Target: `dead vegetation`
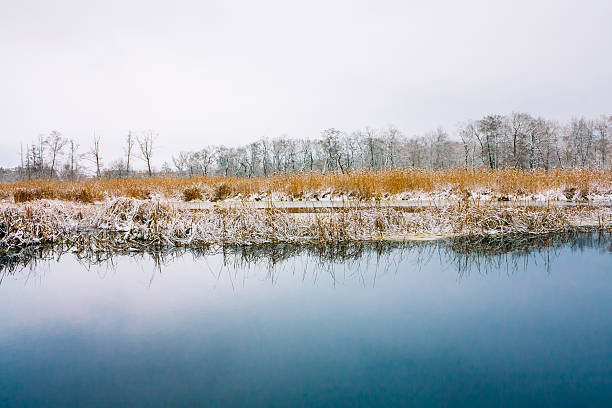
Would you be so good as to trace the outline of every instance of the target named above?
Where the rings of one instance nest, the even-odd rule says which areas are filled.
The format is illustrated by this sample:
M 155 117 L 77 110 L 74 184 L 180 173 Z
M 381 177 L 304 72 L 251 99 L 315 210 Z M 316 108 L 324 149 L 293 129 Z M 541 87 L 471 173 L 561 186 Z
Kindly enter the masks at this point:
M 200 200 L 203 198 L 201 190 L 197 187 L 193 186 L 195 187 L 190 187 L 186 188 L 183 192 L 183 200 L 187 202 L 195 200 Z
M 354 171 L 345 174 L 331 173 L 327 174 L 313 173 L 291 174 L 266 177 L 243 178 L 231 177 L 160 178 L 108 179 L 91 179 L 76 182 L 62 181 L 28 181 L 0 184 L 0 199 L 22 202 L 46 199 L 87 202 L 119 197 L 148 199 L 154 196 L 187 201 L 199 199 L 217 201 L 232 197 L 248 198 L 276 193 L 293 200 L 308 199 L 319 199 L 332 195 L 339 195 L 358 200 L 382 199 L 391 195 L 409 192 L 424 192 L 451 191 L 458 196 L 468 196 L 476 191 L 490 192 L 501 198 L 511 195 L 522 196 L 556 190 L 569 199 L 581 199 L 592 193 L 612 194 L 612 171 L 599 171 L 578 169 L 549 171 L 491 170 L 468 171 L 460 169 L 433 171 L 412 169 L 410 170 Z
M 479 192 L 496 195 L 491 200 L 508 201 L 512 195 L 537 193 L 553 189 L 565 200 L 585 200 L 594 192 L 612 195 L 612 173 L 582 170 L 522 172 L 513 170 L 481 171 L 448 170 L 438 172 L 389 170 L 378 172 L 354 172 L 346 174 L 304 174 L 257 178 L 222 178 L 214 177 L 187 179 L 160 178 L 144 179 L 93 179 L 80 182 L 34 181 L 0 185 L 0 196 L 6 200 L 0 206 L 0 250 L 12 250 L 27 247 L 59 244 L 80 251 L 118 251 L 143 248 L 191 248 L 195 247 L 281 243 L 336 245 L 340 243 L 459 236 L 477 237 L 516 234 L 543 234 L 587 228 L 608 229 L 612 226 L 612 209 L 608 207 L 506 206 L 489 205 L 470 198 Z M 455 199 L 444 204 L 407 209 L 380 206 L 376 201 L 410 191 L 451 191 Z M 273 208 L 274 193 L 298 200 L 326 199 L 336 194 L 348 199 L 371 201 L 362 207 L 347 203 L 341 207 L 309 211 Z M 229 198 L 270 200 L 270 206 L 255 208 L 239 203 L 229 206 L 210 206 L 197 211 L 177 208 L 165 199 L 221 201 Z
M 15 203 L 21 203 L 45 199 L 55 199 L 67 201 L 72 201 L 84 203 L 93 203 L 100 197 L 96 195 L 89 186 L 85 185 L 86 186 L 74 186 L 68 189 L 55 191 L 51 186 L 43 186 L 32 188 L 17 188 L 13 193 L 13 199 Z
M 46 200 L 19 204 L 7 203 L 0 206 L 0 249 L 8 251 L 36 246 L 61 245 L 77 251 L 119 251 L 148 248 L 195 248 L 213 246 L 291 243 L 299 244 L 336 245 L 346 242 L 413 239 L 417 237 L 486 236 L 501 236 L 513 234 L 543 234 L 581 229 L 605 230 L 612 228 L 612 209 L 605 207 L 496 207 L 489 206 L 471 207 L 462 206 L 430 207 L 417 212 L 401 211 L 390 208 L 376 207 L 341 209 L 326 213 L 294 214 L 278 209 L 258 209 L 246 207 L 228 208 L 218 207 L 201 211 L 178 210 L 156 201 L 120 198 L 109 200 L 98 206 Z

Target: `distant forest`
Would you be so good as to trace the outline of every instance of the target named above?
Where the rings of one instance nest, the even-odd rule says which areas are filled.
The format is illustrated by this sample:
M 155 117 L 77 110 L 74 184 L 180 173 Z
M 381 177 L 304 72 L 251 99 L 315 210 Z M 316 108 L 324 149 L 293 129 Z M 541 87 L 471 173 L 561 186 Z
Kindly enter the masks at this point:
M 612 115 L 603 115 L 597 119 L 575 118 L 565 124 L 524 113 L 513 113 L 509 115 L 488 115 L 479 120 L 467 122 L 458 127 L 452 138 L 442 127 L 419 136 L 409 137 L 393 126 L 382 129 L 366 128 L 358 131 L 346 132 L 333 128 L 323 130 L 316 139 L 295 139 L 287 137 L 263 138 L 240 147 L 206 146 L 198 150 L 177 152 L 170 163 L 164 163 L 159 169 L 154 166 L 157 136 L 153 131 L 128 132 L 124 139 L 124 154 L 105 164 L 103 152 L 104 140 L 95 135 L 90 145 L 84 148 L 74 140 L 66 138 L 58 131 L 53 131 L 22 147 L 20 165 L 14 168 L 0 168 L 0 181 L 12 181 L 34 179 L 57 179 L 76 180 L 88 177 L 149 177 L 157 175 L 187 177 L 220 175 L 244 177 L 263 176 L 296 172 L 345 172 L 356 169 L 418 168 L 432 170 L 454 167 L 499 169 L 503 168 L 536 169 L 572 168 L 609 169 L 612 161 Z M 134 170 L 137 159 L 146 170 Z

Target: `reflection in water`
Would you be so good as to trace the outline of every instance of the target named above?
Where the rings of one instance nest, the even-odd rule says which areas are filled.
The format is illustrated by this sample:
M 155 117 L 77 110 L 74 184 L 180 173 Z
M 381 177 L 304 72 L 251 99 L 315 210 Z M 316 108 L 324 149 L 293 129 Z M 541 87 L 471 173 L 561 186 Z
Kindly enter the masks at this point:
M 493 271 L 505 271 L 509 274 L 526 268 L 529 261 L 541 261 L 549 273 L 551 259 L 557 257 L 561 248 L 567 248 L 573 251 L 588 249 L 597 249 L 604 252 L 612 252 L 612 232 L 580 232 L 576 231 L 557 234 L 543 235 L 529 235 L 495 238 L 455 239 L 447 241 L 446 255 L 461 277 L 474 271 L 483 274 Z
M 549 274 L 551 260 L 558 256 L 561 248 L 573 250 L 597 249 L 603 252 L 612 252 L 612 232 L 595 232 L 569 232 L 545 235 L 526 235 L 478 238 L 456 238 L 433 241 L 404 241 L 348 242 L 335 245 L 299 245 L 291 244 L 263 245 L 194 249 L 178 248 L 164 251 L 90 252 L 74 253 L 58 247 L 29 249 L 16 253 L 0 254 L 0 285 L 4 276 L 22 273 L 31 274 L 41 270 L 38 266 L 54 262 L 59 262 L 63 256 L 72 255 L 86 268 L 103 265 L 108 269 L 114 269 L 116 259 L 127 256 L 137 259 L 152 261 L 158 272 L 171 263 L 186 256 L 201 259 L 214 255 L 222 255 L 224 268 L 210 272 L 218 279 L 225 277 L 230 279 L 245 280 L 237 274 L 254 269 L 267 271 L 265 278 L 273 282 L 282 271 L 299 269 L 304 280 L 309 272 L 315 282 L 321 273 L 328 274 L 335 285 L 338 279 L 359 281 L 364 286 L 373 286 L 380 275 L 396 272 L 401 261 L 408 256 L 417 267 L 436 258 L 456 271 L 460 279 L 474 273 L 485 275 L 493 271 L 509 275 L 527 268 L 530 262 L 541 262 Z M 338 276 L 338 265 L 344 273 Z
M 329 247 L 289 245 L 115 254 L 95 253 L 70 254 L 57 248 L 3 256 L 0 292 L 0 406 L 78 407 L 83 406 L 447 406 L 483 407 L 498 406 L 609 406 L 612 399 L 612 265 L 610 233 L 570 234 L 476 240 L 453 239 L 435 242 L 358 243 Z

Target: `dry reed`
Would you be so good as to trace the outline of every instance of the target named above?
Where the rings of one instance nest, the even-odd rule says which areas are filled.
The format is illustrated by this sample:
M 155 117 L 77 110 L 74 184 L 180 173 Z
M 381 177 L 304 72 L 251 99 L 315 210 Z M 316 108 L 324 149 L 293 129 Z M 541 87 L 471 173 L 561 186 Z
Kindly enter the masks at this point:
M 467 196 L 476 191 L 490 192 L 500 197 L 508 195 L 522 196 L 556 190 L 570 198 L 581 199 L 592 193 L 612 195 L 612 171 L 599 171 L 579 169 L 544 171 L 522 171 L 513 169 L 468 171 L 459 169 L 432 171 L 409 169 L 410 170 L 354 171 L 344 174 L 303 173 L 251 178 L 227 177 L 165 178 L 107 179 L 89 179 L 75 182 L 63 181 L 28 181 L 0 184 L 0 198 L 21 202 L 42 199 L 56 199 L 81 202 L 78 195 L 87 190 L 94 201 L 100 201 L 107 197 L 125 197 L 145 199 L 155 195 L 178 200 L 191 197 L 184 197 L 184 192 L 190 189 L 199 189 L 203 199 L 214 201 L 236 196 L 244 198 L 257 195 L 277 193 L 290 199 L 317 198 L 327 195 L 341 195 L 357 199 L 383 198 L 390 195 L 412 192 L 426 192 L 451 191 L 459 196 Z
M 249 245 L 271 243 L 304 243 L 334 245 L 345 242 L 383 240 L 401 240 L 421 234 L 443 236 L 496 236 L 521 233 L 538 234 L 575 230 L 581 228 L 608 229 L 612 227 L 612 209 L 587 207 L 465 207 L 461 206 L 433 207 L 414 212 L 377 207 L 335 210 L 324 214 L 292 214 L 278 209 L 230 208 L 214 208 L 202 211 L 178 210 L 155 201 L 119 198 L 107 201 L 98 206 L 46 200 L 20 204 L 6 203 L 0 206 L 0 249 L 7 251 L 42 245 L 64 245 L 77 251 L 121 251 L 146 248 L 203 247 L 214 245 Z

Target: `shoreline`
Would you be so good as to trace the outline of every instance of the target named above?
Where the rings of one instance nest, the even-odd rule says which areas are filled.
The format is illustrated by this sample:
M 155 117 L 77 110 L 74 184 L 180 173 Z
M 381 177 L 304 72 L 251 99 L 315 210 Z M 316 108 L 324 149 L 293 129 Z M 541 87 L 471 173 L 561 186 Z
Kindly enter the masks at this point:
M 332 246 L 348 242 L 381 241 L 419 241 L 458 237 L 501 237 L 513 234 L 529 234 L 538 235 L 560 232 L 584 230 L 612 230 L 612 207 L 596 205 L 566 206 L 509 206 L 485 205 L 473 206 L 468 203 L 455 203 L 444 206 L 423 206 L 413 211 L 385 206 L 366 206 L 331 208 L 327 211 L 292 212 L 290 208 L 267 207 L 258 208 L 242 205 L 233 207 L 220 205 L 198 210 L 178 208 L 172 202 L 118 198 L 94 205 L 50 200 L 43 200 L 18 204 L 0 203 L 0 251 L 14 251 L 42 245 L 63 245 L 76 251 L 116 251 L 149 248 L 194 248 L 231 245 L 246 246 L 272 243 L 311 244 Z

